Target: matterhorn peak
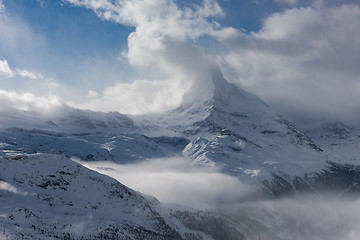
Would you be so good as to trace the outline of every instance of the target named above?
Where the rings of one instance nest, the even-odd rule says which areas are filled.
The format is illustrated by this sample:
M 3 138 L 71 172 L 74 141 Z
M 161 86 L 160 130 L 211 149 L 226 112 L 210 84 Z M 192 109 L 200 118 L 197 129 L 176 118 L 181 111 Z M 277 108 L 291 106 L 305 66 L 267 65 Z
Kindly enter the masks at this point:
M 212 69 L 211 73 L 208 76 L 207 81 L 197 81 L 188 92 L 184 94 L 182 104 L 178 110 L 192 109 L 215 110 L 220 112 L 224 112 L 236 115 L 253 112 L 267 112 L 271 111 L 268 105 L 265 104 L 259 97 L 244 90 L 234 84 L 227 81 L 224 77 L 220 69 L 216 67 Z

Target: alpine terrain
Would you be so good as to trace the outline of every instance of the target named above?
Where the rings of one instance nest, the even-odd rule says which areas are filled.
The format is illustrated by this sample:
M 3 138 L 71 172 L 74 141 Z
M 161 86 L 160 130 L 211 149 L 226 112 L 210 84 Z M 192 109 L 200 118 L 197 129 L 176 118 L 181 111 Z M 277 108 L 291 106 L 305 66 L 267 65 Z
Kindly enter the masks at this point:
M 318 126 L 304 126 L 300 128 L 277 113 L 258 97 L 226 81 L 219 70 L 214 70 L 207 88 L 193 88 L 184 95 L 182 105 L 175 109 L 164 113 L 136 116 L 129 116 L 114 112 L 108 113 L 85 111 L 63 106 L 51 114 L 10 109 L 1 110 L 0 119 L 0 239 L 259 239 L 314 239 L 321 239 L 322 233 L 331 231 L 326 228 L 316 228 L 305 220 L 300 220 L 276 210 L 279 206 L 275 205 L 269 210 L 265 207 L 268 202 L 301 195 L 316 194 L 320 199 L 324 196 L 339 196 L 345 195 L 358 196 L 360 176 L 359 156 L 360 130 L 357 126 L 348 126 L 341 122 L 323 123 Z M 172 157 L 180 157 L 188 160 L 189 166 L 206 171 L 216 171 L 227 176 L 232 176 L 253 189 L 252 194 L 228 207 L 197 210 L 188 206 L 161 203 L 153 197 L 142 194 L 101 173 L 86 168 L 80 163 L 105 161 L 125 165 Z M 334 240 L 339 235 L 333 234 Z M 298 229 L 304 230 L 300 235 Z

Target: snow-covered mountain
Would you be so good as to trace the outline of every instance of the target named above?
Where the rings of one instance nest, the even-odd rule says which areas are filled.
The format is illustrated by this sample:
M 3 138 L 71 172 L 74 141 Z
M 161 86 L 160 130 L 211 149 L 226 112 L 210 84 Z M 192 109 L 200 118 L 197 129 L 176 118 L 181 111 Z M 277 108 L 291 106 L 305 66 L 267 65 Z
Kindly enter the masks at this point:
M 169 206 L 162 204 L 152 197 L 143 195 L 125 186 L 109 177 L 90 170 L 75 162 L 63 156 L 44 154 L 17 154 L 10 156 L 0 157 L 0 239 L 140 239 L 229 239 L 242 240 L 253 234 L 244 223 L 240 223 L 223 214 L 215 212 L 205 212 L 185 207 L 173 205 Z
M 121 164 L 137 163 L 157 158 L 184 157 L 194 167 L 219 171 L 224 174 L 236 177 L 242 182 L 261 190 L 259 195 L 269 198 L 305 191 L 319 193 L 330 190 L 340 193 L 349 192 L 358 194 L 360 190 L 360 168 L 358 164 L 360 153 L 360 128 L 346 126 L 342 123 L 329 123 L 314 127 L 301 126 L 302 130 L 276 112 L 259 98 L 226 81 L 219 70 L 215 70 L 207 86 L 195 87 L 184 95 L 182 106 L 169 112 L 139 116 L 128 116 L 118 113 L 104 113 L 79 110 L 63 105 L 52 114 L 40 114 L 35 112 L 15 110 L 3 110 L 0 115 L 0 238 L 19 239 L 39 238 L 88 239 L 244 239 L 257 238 L 256 230 L 251 227 L 254 221 L 263 234 L 273 239 L 288 239 L 275 234 L 278 226 L 252 217 L 221 212 L 207 212 L 176 206 L 166 206 L 151 197 L 147 197 L 128 188 L 115 180 L 88 169 L 73 160 L 92 161 L 111 161 Z
M 219 70 L 212 72 L 212 79 L 206 87 L 195 87 L 184 95 L 183 104 L 176 109 L 165 113 L 140 116 L 128 116 L 117 113 L 104 113 L 78 110 L 63 106 L 54 115 L 44 116 L 32 112 L 12 111 L 1 113 L 0 122 L 3 130 L 0 136 L 2 155 L 8 152 L 61 154 L 70 157 L 77 157 L 86 161 L 96 161 L 109 160 L 120 163 L 129 163 L 156 158 L 177 156 L 182 155 L 192 160 L 193 164 L 209 168 L 219 168 L 224 173 L 235 176 L 244 181 L 254 184 L 260 184 L 276 175 L 286 179 L 292 185 L 295 178 L 318 172 L 327 167 L 327 161 L 338 161 L 347 149 L 333 151 L 337 146 L 322 137 L 316 131 L 326 132 L 333 125 L 321 130 L 310 130 L 306 133 L 278 114 L 258 97 L 241 89 L 225 80 Z M 340 146 L 352 146 L 351 157 L 356 160 L 358 142 L 355 135 L 352 140 Z M 345 142 L 346 130 L 339 141 Z
M 160 117 L 152 122 L 158 127 L 154 129 L 167 129 L 191 141 L 183 151 L 184 155 L 193 159 L 194 163 L 210 167 L 220 167 L 225 173 L 237 176 L 241 179 L 247 181 L 260 181 L 270 178 L 272 173 L 278 174 L 283 173 L 294 176 L 318 170 L 324 167 L 327 158 L 322 154 L 323 150 L 314 143 L 307 135 L 277 113 L 258 97 L 239 88 L 233 84 L 228 83 L 219 71 L 214 71 L 213 76 L 213 93 L 208 95 L 209 99 L 203 99 L 201 92 L 201 100 L 194 98 L 190 100 L 185 98 L 185 103 L 178 108 Z M 187 95 L 197 96 L 191 92 Z
M 180 239 L 179 234 L 169 227 L 159 213 L 153 209 L 157 202 L 146 198 L 138 193 L 124 186 L 115 180 L 91 171 L 64 157 L 52 155 L 18 155 L 1 157 L 0 190 L 1 211 L 0 218 L 2 234 L 2 239 L 6 236 L 11 239 L 72 239 L 73 237 L 85 239 L 121 239 L 126 238 L 139 239 L 148 236 L 160 239 Z

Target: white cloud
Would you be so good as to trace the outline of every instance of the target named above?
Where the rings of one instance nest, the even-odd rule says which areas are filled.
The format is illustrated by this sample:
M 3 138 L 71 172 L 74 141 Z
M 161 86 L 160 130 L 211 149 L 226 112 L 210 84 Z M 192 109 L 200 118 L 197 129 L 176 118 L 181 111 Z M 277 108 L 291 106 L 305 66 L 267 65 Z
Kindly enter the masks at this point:
M 286 104 L 288 109 L 311 111 L 321 114 L 337 116 L 351 114 L 359 109 L 360 96 L 359 81 L 360 70 L 357 66 L 360 56 L 359 5 L 343 5 L 335 7 L 328 7 L 321 1 L 316 1 L 312 6 L 294 8 L 274 14 L 264 19 L 262 29 L 256 33 L 246 34 L 233 28 L 224 28 L 214 20 L 225 15 L 215 0 L 205 0 L 197 5 L 186 5 L 181 9 L 174 0 L 122 0 L 118 1 L 102 0 L 62 0 L 73 5 L 85 7 L 92 10 L 102 19 L 135 27 L 135 31 L 128 36 L 128 49 L 123 52 L 123 57 L 142 72 L 153 72 L 148 77 L 144 74 L 132 83 L 118 83 L 101 90 L 93 91 L 83 90 L 86 96 L 72 99 L 75 106 L 103 111 L 116 111 L 135 114 L 164 111 L 178 106 L 185 91 L 197 81 L 207 83 L 210 78 L 209 69 L 213 64 L 213 59 L 217 59 L 221 65 L 226 77 L 234 82 L 240 82 L 242 86 L 278 106 Z M 37 38 L 24 23 L 4 18 L 0 20 L 0 34 L 0 48 L 19 48 L 21 42 Z M 42 78 L 41 74 L 33 73 L 27 70 L 11 69 L 6 62 L 1 61 L 1 72 L 3 76 L 10 77 Z M 201 37 L 212 38 L 219 41 L 218 49 L 206 54 L 195 42 Z M 297 1 L 293 0 L 276 0 L 295 6 Z M 22 31 L 16 30 L 18 25 Z
M 332 194 L 322 196 L 316 195 L 300 195 L 287 199 L 282 199 L 263 201 L 255 201 L 242 204 L 237 214 L 235 209 L 232 205 L 229 209 L 231 216 L 237 215 L 238 219 L 246 224 L 256 230 L 257 238 L 260 234 L 262 239 L 321 239 L 334 240 L 349 239 L 354 240 L 360 238 L 360 232 L 358 227 L 358 223 L 360 219 L 360 201 L 355 198 L 349 198 Z M 265 231 L 259 222 L 265 225 L 271 231 Z M 244 216 L 249 215 L 252 221 L 248 221 Z
M 290 9 L 280 13 L 276 13 L 265 19 L 261 30 L 248 36 L 240 35 L 223 41 L 228 47 L 228 53 L 219 58 L 223 69 L 228 77 L 235 81 L 240 81 L 243 86 L 278 106 L 285 107 L 284 105 L 294 113 L 300 110 L 311 111 L 316 114 L 340 118 L 348 114 L 352 114 L 360 110 L 360 100 L 359 83 L 360 70 L 357 65 L 360 60 L 360 32 L 356 29 L 360 29 L 360 7 L 356 5 L 344 5 L 336 7 L 328 7 L 324 6 L 316 8 L 311 7 Z
M 26 111 L 30 111 L 35 112 L 39 114 L 52 114 L 62 109 L 65 106 L 58 96 L 51 95 L 47 97 L 38 97 L 33 94 L 29 93 L 24 93 L 20 94 L 15 92 L 0 90 L 0 100 L 1 104 L 0 107 L 0 111 L 17 110 Z
M 22 70 L 18 68 L 15 68 L 15 71 L 16 75 L 17 75 L 24 78 L 29 78 L 34 79 L 41 78 L 39 79 L 43 78 L 43 75 L 41 73 L 37 73 L 29 72 L 29 71 L 24 69 Z
M 7 60 L 5 59 L 1 60 L 0 61 L 0 76 L 2 76 L 9 77 L 9 78 L 13 77 L 13 73 L 11 69 L 8 64 Z
M 133 114 L 139 114 L 147 112 L 156 112 L 175 108 L 181 102 L 182 94 L 186 89 L 187 86 L 176 80 L 172 81 L 168 80 L 166 81 L 152 80 L 154 81 L 146 80 L 138 80 L 131 83 L 119 83 L 114 86 L 106 88 L 102 96 L 97 98 L 97 94 L 92 94 L 87 102 L 76 106 L 82 108 L 87 108 L 99 111 L 111 112 L 115 109 L 122 113 Z
M 29 194 L 26 192 L 21 191 L 17 189 L 17 188 L 10 184 L 6 182 L 2 181 L 0 181 L 0 190 L 7 191 L 12 193 L 21 195 L 25 196 Z
M 254 189 L 248 185 L 241 182 L 235 177 L 222 174 L 214 170 L 212 171 L 201 168 L 197 168 L 191 165 L 189 159 L 178 157 L 170 158 L 154 159 L 136 164 L 128 164 L 124 165 L 111 162 L 81 162 L 84 166 L 110 176 L 129 187 L 146 194 L 152 195 L 159 199 L 161 202 L 182 204 L 194 207 L 204 208 L 228 205 L 238 203 L 255 193 Z
M 92 90 L 89 90 L 88 95 L 90 98 L 94 98 L 99 96 L 99 95 L 96 91 Z
M 29 71 L 25 69 L 22 70 L 18 68 L 15 68 L 15 70 L 11 69 L 6 59 L 2 59 L 4 60 L 0 60 L 0 76 L 4 76 L 8 78 L 12 78 L 18 76 L 24 78 L 38 79 L 42 79 L 43 77 L 41 73 L 34 73 Z
M 209 21 L 209 17 L 221 17 L 224 13 L 215 0 L 204 0 L 202 4 L 182 9 L 177 6 L 173 0 L 146 0 L 98 1 L 66 0 L 70 3 L 92 9 L 102 19 L 136 27 L 135 31 L 128 36 L 128 49 L 123 54 L 133 66 L 144 68 L 152 68 L 153 72 L 158 72 L 160 77 L 142 80 L 138 80 L 131 84 L 117 84 L 105 90 L 102 97 L 85 106 L 92 109 L 100 109 L 101 105 L 115 107 L 110 110 L 117 110 L 124 113 L 142 113 L 163 111 L 180 105 L 182 94 L 196 81 L 209 81 L 209 68 L 213 63 L 200 48 L 194 45 L 193 41 L 202 36 L 209 36 L 220 38 L 226 32 L 231 32 L 231 28 L 224 29 L 214 21 Z
M 32 54 L 36 53 L 46 45 L 46 41 L 43 36 L 36 33 L 27 22 L 15 16 L 8 14 L 0 14 L 0 50 L 2 54 L 21 57 L 27 56 L 27 54 Z

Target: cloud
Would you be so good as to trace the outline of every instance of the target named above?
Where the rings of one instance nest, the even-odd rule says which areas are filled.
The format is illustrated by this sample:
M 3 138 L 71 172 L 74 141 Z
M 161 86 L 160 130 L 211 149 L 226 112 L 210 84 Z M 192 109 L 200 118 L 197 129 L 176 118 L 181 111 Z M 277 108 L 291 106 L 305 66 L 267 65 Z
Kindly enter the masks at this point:
M 358 199 L 339 195 L 335 193 L 325 193 L 321 195 L 298 195 L 286 198 L 272 200 L 268 199 L 253 198 L 257 192 L 255 186 L 250 186 L 241 182 L 235 177 L 222 174 L 215 170 L 211 171 L 191 166 L 188 159 L 174 157 L 176 158 L 153 159 L 142 163 L 121 165 L 111 162 L 81 162 L 84 166 L 114 178 L 120 182 L 140 192 L 154 196 L 164 203 L 176 203 L 202 209 L 211 209 L 220 214 L 224 214 L 242 227 L 249 238 L 274 239 L 327 239 L 331 240 L 350 239 L 358 239 L 360 235 L 358 224 L 360 220 L 360 203 Z
M 9 77 L 9 78 L 13 77 L 13 73 L 8 64 L 7 60 L 5 59 L 1 60 L 0 61 L 0 76 L 2 76 Z
M 11 69 L 6 59 L 2 59 L 4 60 L 0 60 L 0 76 L 4 76 L 8 78 L 12 78 L 18 76 L 24 78 L 38 79 L 42 79 L 43 77 L 44 76 L 40 73 L 34 73 L 24 69 L 15 68 L 15 70 Z
M 130 84 L 117 84 L 110 86 L 95 100 L 93 96 L 90 104 L 78 104 L 82 106 L 98 110 L 101 105 L 126 113 L 140 113 L 164 111 L 180 105 L 182 94 L 196 82 L 202 82 L 205 87 L 210 79 L 209 70 L 214 64 L 214 58 L 220 66 L 226 78 L 259 95 L 276 108 L 289 117 L 310 116 L 325 116 L 331 118 L 356 118 L 360 111 L 360 82 L 358 78 L 360 71 L 356 64 L 360 59 L 360 35 L 358 30 L 360 23 L 360 11 L 358 5 L 339 4 L 335 6 L 329 6 L 324 2 L 318 0 L 305 7 L 296 7 L 297 0 L 277 0 L 294 8 L 272 14 L 264 19 L 262 28 L 257 32 L 246 34 L 239 30 L 229 27 L 222 27 L 215 19 L 226 15 L 216 1 L 207 0 L 198 5 L 190 4 L 180 8 L 174 1 L 168 0 L 155 1 L 147 0 L 124 1 L 66 0 L 72 5 L 85 7 L 92 10 L 102 19 L 135 27 L 135 31 L 128 36 L 128 48 L 122 55 L 134 66 L 143 69 L 149 68 L 160 74 L 152 78 L 138 80 Z M 201 38 L 210 38 L 217 41 L 216 50 L 207 53 L 196 41 Z M 151 93 L 140 87 L 141 83 L 150 88 Z M 174 91 L 181 83 L 185 86 Z M 115 96 L 121 96 L 119 101 Z
M 87 1 L 77 0 L 66 0 L 77 6 L 82 6 L 93 10 L 97 15 L 103 19 L 113 21 L 117 23 L 132 26 L 137 29 L 128 36 L 128 51 L 123 53 L 133 65 L 142 66 L 150 66 L 155 65 L 163 69 L 172 64 L 176 66 L 180 63 L 173 63 L 171 57 L 165 52 L 171 47 L 178 47 L 190 54 L 193 49 L 191 48 L 186 49 L 182 44 L 187 43 L 187 40 L 194 40 L 204 35 L 215 34 L 218 27 L 218 23 L 208 21 L 207 18 L 221 16 L 223 13 L 219 5 L 214 0 L 205 0 L 201 6 L 195 6 L 191 8 L 180 9 L 172 0 L 162 0 L 158 1 L 148 0 L 99 1 L 91 0 Z
M 360 238 L 360 232 L 358 227 L 358 223 L 360 219 L 360 202 L 358 199 L 343 197 L 336 197 L 330 194 L 329 196 L 316 196 L 310 195 L 293 197 L 293 198 L 262 201 L 256 201 L 243 203 L 237 208 L 232 207 L 228 210 L 234 216 L 241 221 L 245 221 L 244 223 L 256 230 L 257 237 L 261 236 L 261 239 L 292 239 L 296 240 L 305 239 L 327 239 L 332 240 L 349 239 L 354 240 Z M 251 221 L 247 221 L 246 216 L 250 216 Z M 264 226 L 266 226 L 269 231 L 264 231 Z M 235 209 L 239 211 L 234 215 Z
M 360 100 L 360 70 L 357 65 L 360 60 L 360 32 L 356 29 L 360 28 L 360 7 L 356 5 L 343 5 L 335 7 L 326 6 L 294 8 L 272 15 L 266 18 L 260 31 L 247 35 L 239 34 L 223 40 L 228 52 L 218 57 L 226 76 L 234 81 L 241 82 L 242 86 L 264 98 L 268 101 L 281 109 L 287 107 L 289 114 L 304 115 L 308 112 L 333 118 L 342 118 L 347 115 L 359 114 L 360 108 L 359 104 Z
M 98 97 L 97 93 L 92 91 L 87 103 L 77 105 L 77 107 L 109 112 L 115 109 L 123 113 L 134 114 L 139 114 L 149 112 L 155 112 L 173 109 L 181 102 L 182 94 L 188 86 L 185 85 L 175 79 L 174 81 L 144 80 L 137 80 L 132 83 L 119 83 L 114 86 L 105 88 L 102 97 Z
M 135 31 L 128 36 L 128 49 L 122 53 L 131 65 L 143 70 L 149 68 L 158 73 L 153 78 L 138 80 L 130 84 L 119 83 L 109 87 L 103 92 L 102 96 L 88 104 L 79 104 L 92 109 L 99 109 L 100 105 L 113 107 L 117 110 L 124 113 L 142 113 L 163 111 L 180 105 L 182 95 L 196 81 L 210 81 L 210 70 L 214 61 L 204 53 L 194 42 L 201 37 L 209 37 L 222 38 L 224 33 L 231 32 L 231 28 L 223 28 L 215 21 L 210 19 L 223 16 L 223 12 L 217 2 L 212 0 L 205 0 L 200 4 L 181 8 L 171 0 L 163 0 L 157 1 L 149 0 L 97 1 L 67 0 L 66 2 L 93 10 L 100 18 L 122 24 L 135 27 Z M 114 105 L 115 101 L 119 105 Z
M 18 68 L 15 68 L 15 75 L 17 75 L 24 78 L 38 79 L 42 79 L 43 77 L 44 76 L 40 73 L 34 73 L 29 71 L 25 69 L 22 70 Z
M 39 51 L 46 45 L 46 41 L 44 37 L 34 31 L 28 23 L 16 16 L 8 14 L 0 14 L 0 50 L 3 56 L 10 56 L 17 57 L 17 60 L 21 62 L 22 59 L 26 57 L 26 59 L 34 59 L 34 54 L 39 54 Z M 5 11 L 5 7 L 3 10 Z
M 51 95 L 47 97 L 38 97 L 33 94 L 29 93 L 24 93 L 20 94 L 15 92 L 0 90 L 0 100 L 1 104 L 0 109 L 1 112 L 8 111 L 17 110 L 34 112 L 40 114 L 51 116 L 60 111 L 65 106 L 58 96 Z
M 240 182 L 237 178 L 217 172 L 191 166 L 188 159 L 181 157 L 175 157 L 173 158 L 153 159 L 143 163 L 122 165 L 111 162 L 81 162 L 84 166 L 110 176 L 116 179 L 120 182 L 140 192 L 154 196 L 163 202 L 170 203 L 176 203 L 201 208 L 213 207 L 237 203 L 254 194 L 254 188 Z
M 297 5 L 295 4 L 299 1 L 297 0 L 273 0 L 276 2 L 280 4 L 286 4 L 292 6 Z
M 8 183 L 3 181 L 0 181 L 0 192 L 1 190 L 3 191 L 7 191 L 12 193 L 21 195 L 25 196 L 29 194 L 27 192 L 23 192 L 19 190 L 15 187 Z
M 196 82 L 208 87 L 211 78 L 209 73 L 215 61 L 220 64 L 226 78 L 259 95 L 287 116 L 319 115 L 334 118 L 351 118 L 360 113 L 360 94 L 359 69 L 356 64 L 360 60 L 359 5 L 332 4 L 322 1 L 313 1 L 300 4 L 306 7 L 296 7 L 301 2 L 293 0 L 275 0 L 293 7 L 284 11 L 275 13 L 263 19 L 263 26 L 259 31 L 247 34 L 241 30 L 222 26 L 216 21 L 226 14 L 215 0 L 204 0 L 180 5 L 175 0 L 121 0 L 117 1 L 103 0 L 62 0 L 69 6 L 85 7 L 95 12 L 101 19 L 136 28 L 128 37 L 128 48 L 121 54 L 135 70 L 142 73 L 132 79 L 132 83 L 124 83 L 123 76 L 107 76 L 107 72 L 100 73 L 104 67 L 98 67 L 100 71 L 92 69 L 77 78 L 83 78 L 96 74 L 96 78 L 111 78 L 108 85 L 88 94 L 90 89 L 77 89 L 72 91 L 72 97 L 67 96 L 74 106 L 95 110 L 112 111 L 135 114 L 164 111 L 180 105 L 182 95 Z M 6 17 L 0 19 L 0 50 L 21 52 L 23 43 L 33 42 L 46 43 L 43 39 L 35 34 L 27 24 L 18 19 Z M 28 79 L 41 78 L 41 75 L 24 69 L 11 68 L 2 59 L 1 63 L 1 73 L 3 77 L 15 76 Z M 217 42 L 209 47 L 198 43 L 205 39 Z M 92 82 L 92 90 L 102 84 L 93 84 L 94 80 L 87 80 Z

